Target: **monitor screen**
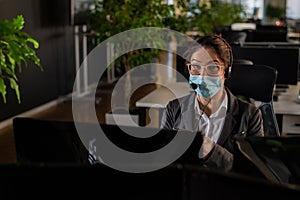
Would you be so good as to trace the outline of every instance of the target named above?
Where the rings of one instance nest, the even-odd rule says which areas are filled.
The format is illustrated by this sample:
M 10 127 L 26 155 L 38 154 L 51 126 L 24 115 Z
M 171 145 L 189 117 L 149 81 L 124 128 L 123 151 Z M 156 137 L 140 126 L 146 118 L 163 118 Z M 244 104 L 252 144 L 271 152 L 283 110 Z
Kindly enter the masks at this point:
M 21 163 L 33 163 L 54 164 L 81 164 L 88 165 L 100 162 L 91 158 L 91 156 L 99 155 L 93 149 L 100 149 L 100 146 L 95 145 L 91 148 L 96 136 L 90 131 L 85 131 L 84 141 L 82 141 L 83 138 L 79 136 L 77 129 L 73 121 L 61 121 L 20 117 L 15 117 L 13 121 L 14 136 L 16 149 L 17 161 Z M 171 154 L 180 156 L 174 158 L 176 162 L 189 163 L 198 162 L 198 152 L 202 144 L 202 135 L 186 130 L 160 129 L 156 128 L 123 126 L 105 124 L 101 124 L 101 128 L 108 139 L 112 143 L 116 146 L 128 152 L 143 153 L 151 152 L 159 150 L 163 148 L 167 145 L 176 145 L 176 151 Z M 94 123 L 88 123 L 78 122 L 80 127 L 89 130 L 96 129 L 100 124 Z M 186 136 L 190 140 L 191 144 L 185 152 L 180 151 L 177 145 L 183 145 L 185 148 L 186 140 Z M 88 149 L 84 146 L 87 142 L 89 145 Z M 154 163 L 154 160 L 149 161 Z M 173 140 L 177 141 L 175 144 Z
M 246 42 L 288 42 L 287 31 L 288 33 L 287 27 L 285 26 L 266 25 L 257 25 L 256 30 L 247 32 Z
M 22 163 L 32 163 L 55 164 L 88 164 L 88 152 L 82 143 L 77 133 L 73 122 L 46 120 L 22 117 L 14 117 L 13 122 L 14 138 L 16 150 L 17 162 Z
M 270 66 L 276 68 L 278 73 L 277 78 L 276 85 L 297 85 L 298 77 L 300 49 L 291 47 L 281 47 L 271 48 L 264 46 L 249 46 L 245 47 L 237 46 L 232 46 L 233 55 L 234 59 L 244 59 L 251 60 L 255 64 L 261 64 Z

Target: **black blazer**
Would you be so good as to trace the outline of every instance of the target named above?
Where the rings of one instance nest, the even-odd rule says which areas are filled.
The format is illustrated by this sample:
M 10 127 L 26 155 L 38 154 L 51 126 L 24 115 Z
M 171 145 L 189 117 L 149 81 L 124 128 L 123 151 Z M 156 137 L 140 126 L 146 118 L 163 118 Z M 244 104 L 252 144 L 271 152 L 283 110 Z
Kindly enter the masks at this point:
M 235 143 L 235 138 L 239 136 L 263 136 L 263 119 L 260 110 L 254 105 L 243 101 L 234 96 L 227 88 L 225 88 L 228 98 L 228 105 L 224 125 L 220 136 L 215 146 L 208 156 L 203 159 L 199 159 L 204 166 L 221 169 L 228 171 L 233 169 L 234 161 L 234 155 L 241 155 Z M 161 128 L 172 129 L 183 129 L 195 131 L 196 124 L 194 107 L 195 101 L 195 92 L 186 96 L 170 101 L 164 110 L 161 123 Z

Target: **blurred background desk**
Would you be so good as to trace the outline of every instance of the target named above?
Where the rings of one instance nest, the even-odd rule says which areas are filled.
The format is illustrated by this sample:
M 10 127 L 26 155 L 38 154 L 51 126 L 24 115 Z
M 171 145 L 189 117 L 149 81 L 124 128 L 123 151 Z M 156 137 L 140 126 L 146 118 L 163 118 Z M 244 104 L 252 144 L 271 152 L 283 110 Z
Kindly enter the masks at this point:
M 276 114 L 279 125 L 283 125 L 280 129 L 283 135 L 284 134 L 300 134 L 300 103 L 298 99 L 297 101 L 298 95 L 298 93 L 300 89 L 300 83 L 299 81 L 297 85 L 289 85 L 289 88 L 286 89 L 286 91 L 279 92 L 278 97 L 278 101 L 273 102 L 275 114 Z
M 186 82 L 176 82 L 174 83 L 170 83 L 165 86 L 160 86 L 156 89 L 141 99 L 136 102 L 136 106 L 139 107 L 149 107 L 160 108 L 164 108 L 170 100 L 176 98 L 176 95 L 178 98 L 186 95 L 192 92 L 190 85 Z
M 192 92 L 188 83 L 186 82 L 174 82 L 176 83 L 171 83 L 166 86 L 161 86 L 156 89 L 147 95 L 136 102 L 136 106 L 140 108 L 139 121 L 140 126 L 144 126 L 149 123 L 151 117 L 151 126 L 159 127 L 163 108 L 165 108 L 168 102 L 173 99 L 177 97 L 181 97 L 188 94 Z M 273 102 L 274 104 L 274 110 L 277 117 L 278 122 L 281 134 L 300 134 L 300 103 L 297 103 L 298 92 L 300 88 L 300 82 L 296 85 L 291 85 L 286 89 L 275 93 L 278 95 L 278 100 Z M 153 112 L 149 112 L 150 109 Z
M 159 123 L 161 118 L 163 108 L 165 108 L 167 104 L 170 100 L 184 96 L 192 92 L 192 91 L 188 83 L 189 82 L 170 82 L 172 83 L 167 83 L 166 86 L 158 86 L 158 88 L 148 94 L 136 102 L 136 107 L 140 108 L 139 109 L 139 124 L 140 126 L 144 126 L 149 123 L 150 120 L 148 116 L 148 113 L 152 113 L 150 114 L 151 122 L 151 126 L 155 127 L 159 127 Z

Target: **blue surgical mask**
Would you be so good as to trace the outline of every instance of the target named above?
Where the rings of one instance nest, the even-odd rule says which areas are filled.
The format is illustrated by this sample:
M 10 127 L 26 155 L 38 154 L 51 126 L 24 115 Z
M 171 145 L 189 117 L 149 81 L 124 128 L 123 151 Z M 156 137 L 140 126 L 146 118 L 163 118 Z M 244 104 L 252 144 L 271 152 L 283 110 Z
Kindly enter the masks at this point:
M 220 76 L 216 77 L 210 76 L 192 75 L 190 73 L 189 82 L 190 84 L 194 84 L 197 86 L 195 90 L 199 96 L 206 98 L 210 98 L 214 96 L 222 87 L 222 80 Z

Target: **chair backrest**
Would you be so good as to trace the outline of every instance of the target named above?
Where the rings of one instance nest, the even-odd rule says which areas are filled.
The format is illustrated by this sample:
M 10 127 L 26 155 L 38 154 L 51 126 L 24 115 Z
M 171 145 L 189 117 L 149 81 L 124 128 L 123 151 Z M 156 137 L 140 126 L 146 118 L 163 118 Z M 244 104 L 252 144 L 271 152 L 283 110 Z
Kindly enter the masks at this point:
M 228 78 L 228 74 L 230 73 L 232 67 L 237 67 L 245 65 L 251 65 L 255 64 L 250 60 L 246 59 L 238 59 L 234 58 L 232 64 L 233 65 L 229 67 L 228 70 L 225 71 L 225 77 Z
M 247 36 L 247 32 L 245 31 L 229 31 L 225 34 L 226 33 L 222 33 L 225 35 L 223 36 L 229 44 L 243 44 L 246 40 Z
M 253 65 L 254 64 L 253 61 L 246 59 L 233 59 L 233 65 L 238 65 L 242 64 L 249 65 Z
M 277 76 L 277 70 L 272 67 L 264 65 L 242 65 L 233 66 L 228 77 L 225 84 L 229 88 L 231 92 L 237 96 L 242 96 L 260 103 L 258 106 L 262 113 L 263 120 L 264 130 L 266 136 L 279 136 L 280 134 L 276 118 L 273 107 L 273 94 L 276 80 Z

